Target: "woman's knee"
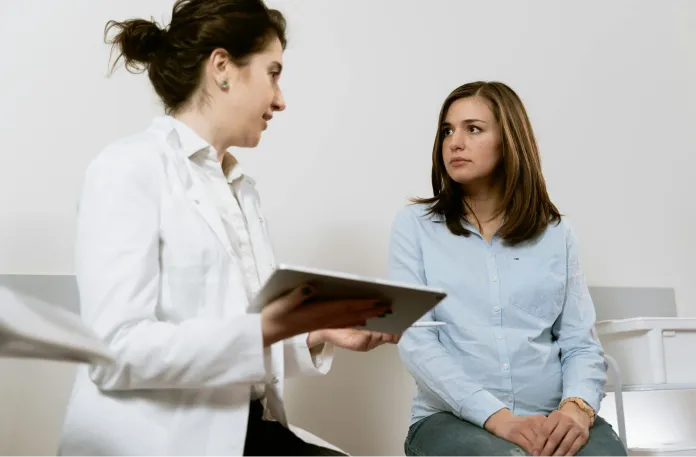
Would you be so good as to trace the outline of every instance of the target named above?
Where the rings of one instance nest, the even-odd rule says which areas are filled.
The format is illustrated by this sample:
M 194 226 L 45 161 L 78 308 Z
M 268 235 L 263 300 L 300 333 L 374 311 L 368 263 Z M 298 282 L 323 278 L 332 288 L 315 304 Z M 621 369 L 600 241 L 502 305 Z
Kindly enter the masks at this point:
M 627 451 L 625 446 L 618 435 L 614 431 L 612 426 L 599 416 L 595 424 L 590 431 L 590 436 L 587 443 L 578 453 L 579 456 L 627 456 Z

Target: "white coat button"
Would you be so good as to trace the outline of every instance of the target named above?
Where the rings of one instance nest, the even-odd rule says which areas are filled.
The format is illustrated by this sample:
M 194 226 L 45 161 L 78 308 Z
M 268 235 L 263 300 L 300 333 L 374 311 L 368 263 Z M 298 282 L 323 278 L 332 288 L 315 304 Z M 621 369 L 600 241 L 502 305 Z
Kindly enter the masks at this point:
M 503 367 L 504 370 L 508 370 L 509 366 L 508 364 L 504 364 Z
M 497 313 L 501 310 L 500 309 L 498 306 L 494 306 L 493 309 L 494 312 Z
M 272 383 L 274 384 L 278 384 L 279 381 L 277 377 L 273 377 L 272 379 Z

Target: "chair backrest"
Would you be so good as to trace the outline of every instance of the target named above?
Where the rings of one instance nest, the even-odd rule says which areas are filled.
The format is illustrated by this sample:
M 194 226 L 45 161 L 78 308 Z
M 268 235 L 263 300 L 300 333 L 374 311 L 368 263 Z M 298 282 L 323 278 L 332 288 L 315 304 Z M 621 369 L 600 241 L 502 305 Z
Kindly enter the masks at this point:
M 644 287 L 626 287 L 590 286 L 589 290 L 596 310 L 596 321 L 642 317 L 677 317 L 677 309 L 674 288 Z

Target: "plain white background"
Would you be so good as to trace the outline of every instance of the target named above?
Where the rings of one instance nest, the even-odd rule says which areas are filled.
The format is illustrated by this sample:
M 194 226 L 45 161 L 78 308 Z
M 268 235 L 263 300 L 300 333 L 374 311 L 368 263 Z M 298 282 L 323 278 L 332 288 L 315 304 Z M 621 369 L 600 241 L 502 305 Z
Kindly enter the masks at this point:
M 288 15 L 290 41 L 282 81 L 289 110 L 276 116 L 258 149 L 237 154 L 258 183 L 280 261 L 382 276 L 386 274 L 387 241 L 393 216 L 410 196 L 429 195 L 430 155 L 441 101 L 455 87 L 471 80 L 494 79 L 509 83 L 525 101 L 540 143 L 549 191 L 562 212 L 571 217 L 581 239 L 584 266 L 590 285 L 675 287 L 680 315 L 696 317 L 696 222 L 694 196 L 696 162 L 696 3 L 686 0 L 556 2 L 551 0 L 515 1 L 281 0 L 268 2 Z M 107 79 L 109 48 L 101 40 L 106 20 L 139 16 L 167 20 L 173 0 L 1 0 L 0 5 L 0 101 L 0 273 L 64 274 L 73 272 L 72 255 L 75 209 L 85 165 L 110 141 L 145 128 L 160 109 L 144 75 L 134 76 L 121 69 Z M 392 346 L 365 355 L 340 353 L 329 376 L 292 382 L 288 390 L 291 421 L 356 454 L 400 454 L 405 436 L 413 387 Z M 2 361 L 0 365 L 0 451 L 7 453 L 54 453 L 73 369 L 66 365 Z M 696 434 L 696 425 L 688 395 L 629 396 L 629 443 L 634 445 L 681 440 Z M 612 419 L 610 402 L 602 412 Z

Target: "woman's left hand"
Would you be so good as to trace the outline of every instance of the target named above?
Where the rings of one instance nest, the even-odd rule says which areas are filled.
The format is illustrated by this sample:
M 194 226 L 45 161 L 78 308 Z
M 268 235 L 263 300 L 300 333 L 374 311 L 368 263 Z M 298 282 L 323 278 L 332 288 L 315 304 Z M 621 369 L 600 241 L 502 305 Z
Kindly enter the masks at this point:
M 308 335 L 308 346 L 310 347 L 324 343 L 331 343 L 339 347 L 353 351 L 364 352 L 369 351 L 383 344 L 397 344 L 401 335 L 396 335 L 384 333 L 346 328 L 347 329 L 325 329 L 312 332 Z

